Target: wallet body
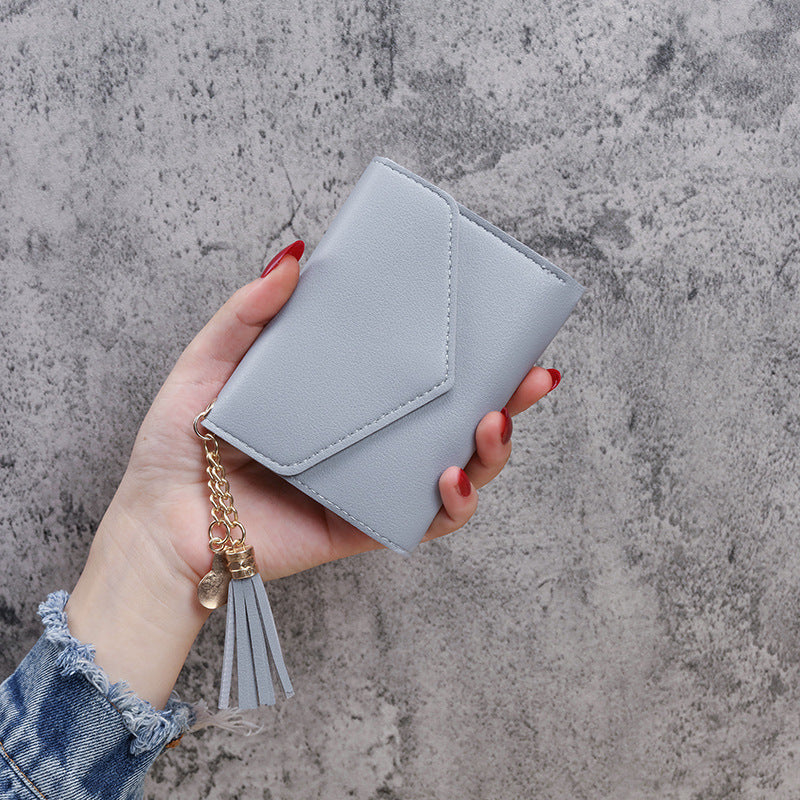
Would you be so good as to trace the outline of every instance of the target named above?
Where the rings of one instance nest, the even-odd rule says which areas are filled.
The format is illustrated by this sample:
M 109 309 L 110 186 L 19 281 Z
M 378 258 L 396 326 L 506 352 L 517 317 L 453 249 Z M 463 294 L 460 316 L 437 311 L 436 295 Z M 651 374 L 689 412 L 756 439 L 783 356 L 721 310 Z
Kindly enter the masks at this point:
M 444 191 L 387 159 L 377 158 L 370 163 L 309 258 L 292 297 L 258 337 L 221 390 L 204 426 L 390 549 L 408 555 L 422 539 L 441 504 L 437 480 L 448 466 L 465 466 L 475 450 L 475 426 L 488 411 L 501 409 L 567 318 L 585 289 L 565 272 L 464 207 Z

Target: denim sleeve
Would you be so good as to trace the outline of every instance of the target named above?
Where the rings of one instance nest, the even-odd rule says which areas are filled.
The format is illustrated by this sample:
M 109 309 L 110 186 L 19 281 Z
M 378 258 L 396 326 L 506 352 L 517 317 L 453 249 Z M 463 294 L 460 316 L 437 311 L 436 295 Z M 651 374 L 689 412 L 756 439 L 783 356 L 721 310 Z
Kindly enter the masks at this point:
M 46 630 L 12 675 L 0 687 L 0 800 L 109 800 L 142 798 L 145 775 L 164 746 L 186 733 L 196 719 L 193 707 L 180 701 L 174 693 L 163 710 L 156 710 L 151 704 L 136 696 L 124 682 L 114 684 L 95 662 L 93 646 L 81 643 L 70 634 L 64 610 L 69 593 L 62 591 L 51 593 L 38 609 Z

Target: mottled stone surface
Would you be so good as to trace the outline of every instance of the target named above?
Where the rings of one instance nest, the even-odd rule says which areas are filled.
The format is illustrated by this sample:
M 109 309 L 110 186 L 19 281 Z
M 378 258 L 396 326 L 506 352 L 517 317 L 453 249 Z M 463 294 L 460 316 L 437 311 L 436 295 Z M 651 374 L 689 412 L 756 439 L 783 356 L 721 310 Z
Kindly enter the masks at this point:
M 411 561 L 380 551 L 278 581 L 270 587 L 298 695 L 265 716 L 268 732 L 251 740 L 207 730 L 160 756 L 147 787 L 149 798 L 683 798 L 795 798 L 800 796 L 800 576 L 798 509 L 800 204 L 800 4 L 786 0 L 719 2 L 694 0 L 528 3 L 377 0 L 165 3 L 4 1 L 0 3 L 0 283 L 2 561 L 0 670 L 10 672 L 39 634 L 35 606 L 52 588 L 71 588 L 127 460 L 137 426 L 178 354 L 229 293 L 256 274 L 261 259 L 298 236 L 312 248 L 371 156 L 383 153 L 436 182 L 573 274 L 588 290 L 541 363 L 564 372 L 559 388 L 516 422 L 512 460 L 498 481 L 482 491 L 479 512 L 464 532 L 421 547 Z M 182 696 L 213 698 L 224 620 L 214 616 L 198 640 L 178 685 Z

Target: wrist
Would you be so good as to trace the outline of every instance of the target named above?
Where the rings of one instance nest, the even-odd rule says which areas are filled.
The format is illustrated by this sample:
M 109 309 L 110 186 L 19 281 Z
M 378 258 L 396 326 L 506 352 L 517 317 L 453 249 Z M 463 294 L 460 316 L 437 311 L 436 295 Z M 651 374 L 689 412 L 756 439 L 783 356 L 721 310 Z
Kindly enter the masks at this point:
M 189 572 L 163 551 L 154 539 L 143 532 L 140 524 L 112 502 L 98 529 L 85 566 L 65 609 L 72 634 L 78 639 L 95 647 L 95 661 L 106 671 L 112 681 L 125 680 L 134 692 L 158 709 L 165 705 L 192 644 L 209 613 L 197 601 L 196 584 Z

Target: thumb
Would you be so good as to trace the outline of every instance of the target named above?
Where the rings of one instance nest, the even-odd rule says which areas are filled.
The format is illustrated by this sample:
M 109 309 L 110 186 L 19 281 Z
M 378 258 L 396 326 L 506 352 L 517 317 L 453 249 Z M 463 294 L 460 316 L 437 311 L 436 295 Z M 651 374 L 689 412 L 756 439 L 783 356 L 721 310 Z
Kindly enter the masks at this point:
M 232 295 L 188 345 L 176 363 L 170 377 L 177 380 L 222 385 L 265 326 L 288 300 L 297 285 L 299 274 L 299 259 L 304 251 L 304 243 L 299 239 L 277 255 L 270 263 L 262 276 L 240 288 Z

